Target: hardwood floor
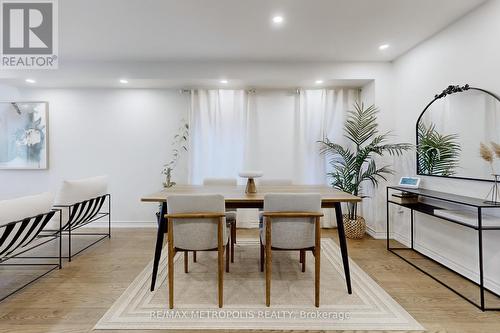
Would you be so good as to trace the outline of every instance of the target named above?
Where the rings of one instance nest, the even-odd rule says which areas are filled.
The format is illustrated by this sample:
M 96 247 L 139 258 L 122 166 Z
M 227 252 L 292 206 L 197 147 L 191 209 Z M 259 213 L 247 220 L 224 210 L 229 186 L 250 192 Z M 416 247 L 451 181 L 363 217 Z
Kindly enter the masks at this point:
M 62 270 L 54 272 L 0 303 L 0 332 L 90 332 L 95 324 L 151 259 L 153 255 L 155 236 L 155 229 L 115 229 L 111 240 L 105 240 L 74 258 L 72 263 L 65 262 Z M 385 248 L 385 241 L 372 239 L 367 236 L 364 240 L 348 240 L 350 257 L 363 269 L 430 332 L 500 332 L 500 312 L 482 312 L 389 252 Z M 238 230 L 238 236 L 251 237 L 257 235 L 255 230 Z M 331 237 L 337 242 L 336 231 L 324 230 L 323 237 Z

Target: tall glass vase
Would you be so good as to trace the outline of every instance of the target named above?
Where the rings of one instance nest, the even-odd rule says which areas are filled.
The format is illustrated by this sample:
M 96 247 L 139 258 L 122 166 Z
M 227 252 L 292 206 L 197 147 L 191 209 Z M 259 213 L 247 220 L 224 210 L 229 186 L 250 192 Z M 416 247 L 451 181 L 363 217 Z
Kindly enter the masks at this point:
M 500 185 L 500 174 L 491 174 L 494 178 L 494 183 L 492 187 L 487 196 L 490 199 L 485 202 L 491 204 L 500 205 L 500 201 L 499 203 L 500 197 L 499 187 Z
M 177 184 L 171 180 L 172 176 L 172 170 L 171 168 L 167 168 L 164 172 L 165 176 L 165 180 L 163 183 L 164 188 L 168 188 L 172 187 Z

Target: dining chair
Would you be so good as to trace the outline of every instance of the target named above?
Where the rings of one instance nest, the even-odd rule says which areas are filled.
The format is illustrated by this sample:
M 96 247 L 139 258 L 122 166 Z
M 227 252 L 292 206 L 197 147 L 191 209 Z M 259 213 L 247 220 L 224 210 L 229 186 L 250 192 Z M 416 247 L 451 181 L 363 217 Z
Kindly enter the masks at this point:
M 293 182 L 291 179 L 281 178 L 263 178 L 258 180 L 258 185 L 261 186 L 288 186 L 293 184 Z M 259 217 L 258 215 L 259 223 L 259 228 L 261 228 L 263 224 L 263 211 L 259 211 Z M 302 256 L 300 256 L 300 261 L 302 264 Z
M 231 255 L 230 259 L 231 263 L 234 263 L 234 247 L 236 243 L 236 223 L 237 211 L 226 211 L 226 221 L 230 226 L 231 230 L 230 239 L 231 239 L 230 248 Z M 206 178 L 202 181 L 204 186 L 230 186 L 237 187 L 237 178 Z M 193 259 L 196 263 L 196 251 L 193 255 Z
M 224 252 L 226 253 L 226 272 L 229 272 L 229 239 L 230 229 L 226 226 L 225 215 L 225 201 L 223 195 L 211 194 L 204 194 L 202 195 L 172 195 L 168 197 L 168 204 L 167 213 L 165 217 L 169 224 L 168 241 L 168 277 L 169 299 L 169 308 L 173 310 L 174 302 L 174 257 L 177 252 L 184 252 L 184 271 L 188 274 L 188 252 L 193 251 L 218 251 L 218 301 L 219 307 L 223 307 L 223 278 L 224 264 L 223 260 Z
M 321 234 L 320 219 L 323 215 L 321 208 L 321 196 L 318 194 L 268 194 L 264 196 L 264 210 L 263 215 L 264 221 L 263 225 L 260 229 L 260 259 L 261 271 L 265 268 L 266 290 L 266 306 L 270 307 L 270 298 L 272 258 L 272 250 L 299 251 L 302 265 L 302 272 L 305 272 L 305 258 L 306 251 L 312 251 L 315 258 L 315 306 L 319 308 L 320 294 L 320 268 Z

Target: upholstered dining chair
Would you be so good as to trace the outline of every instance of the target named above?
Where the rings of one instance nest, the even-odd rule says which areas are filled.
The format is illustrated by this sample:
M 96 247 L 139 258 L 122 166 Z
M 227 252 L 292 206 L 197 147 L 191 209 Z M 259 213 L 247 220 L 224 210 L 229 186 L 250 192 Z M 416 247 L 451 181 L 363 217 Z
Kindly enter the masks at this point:
M 226 221 L 230 226 L 231 230 L 230 239 L 231 239 L 230 248 L 231 255 L 230 259 L 231 263 L 234 263 L 234 247 L 236 243 L 236 223 L 237 211 L 226 211 Z M 204 186 L 233 186 L 233 187 L 237 186 L 237 178 L 206 178 L 202 181 Z M 193 259 L 196 263 L 196 251 L 193 255 Z
M 271 271 L 272 265 L 272 250 L 299 251 L 302 264 L 302 272 L 305 272 L 305 255 L 306 251 L 312 251 L 315 258 L 315 306 L 319 308 L 320 294 L 320 266 L 321 234 L 320 219 L 323 215 L 321 211 L 321 196 L 318 194 L 293 194 L 267 194 L 264 198 L 264 210 L 263 214 L 264 222 L 260 230 L 261 258 L 261 272 L 265 265 L 266 288 L 266 306 L 270 306 Z
M 257 182 L 258 186 L 288 186 L 293 184 L 293 182 L 291 179 L 281 178 L 259 178 Z M 258 215 L 259 223 L 259 228 L 261 228 L 263 224 L 263 211 L 259 211 L 259 217 Z M 302 254 L 300 258 L 302 264 Z
M 169 297 L 169 308 L 172 309 L 174 305 L 174 257 L 177 252 L 184 252 L 184 269 L 186 274 L 188 271 L 188 251 L 218 251 L 218 301 L 219 307 L 223 307 L 223 279 L 224 263 L 223 261 L 224 251 L 226 252 L 226 272 L 229 272 L 229 239 L 230 229 L 226 227 L 225 214 L 225 201 L 223 195 L 211 194 L 205 194 L 203 195 L 172 195 L 168 197 L 168 209 L 165 217 L 169 223 L 168 242 L 168 275 Z

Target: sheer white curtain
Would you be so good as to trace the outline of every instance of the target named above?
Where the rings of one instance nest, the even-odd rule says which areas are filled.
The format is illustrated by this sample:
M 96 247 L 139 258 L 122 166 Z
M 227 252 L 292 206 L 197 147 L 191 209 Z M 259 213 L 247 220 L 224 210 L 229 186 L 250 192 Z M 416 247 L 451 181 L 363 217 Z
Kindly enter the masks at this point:
M 359 97 L 359 91 L 355 89 L 316 89 L 314 90 L 301 90 L 299 94 L 292 94 L 286 91 L 258 91 L 250 96 L 243 90 L 196 90 L 192 91 L 189 119 L 191 130 L 189 156 L 189 183 L 200 185 L 205 177 L 238 177 L 238 173 L 245 169 L 256 169 L 264 171 L 264 178 L 292 178 L 296 184 L 327 184 L 328 163 L 320 153 L 318 141 L 326 137 L 333 141 L 343 144 L 343 126 L 346 112 Z M 242 210 L 238 212 L 238 226 L 254 227 L 258 221 L 256 211 Z M 322 224 L 327 227 L 334 226 L 335 220 L 332 212 L 327 210 Z
M 344 137 L 343 126 L 345 121 L 346 113 L 359 98 L 359 90 L 355 89 L 323 89 L 319 90 L 300 90 L 299 99 L 295 113 L 295 125 L 294 140 L 295 144 L 294 165 L 294 180 L 296 183 L 309 184 L 328 184 L 327 173 L 329 169 L 328 163 L 325 157 L 319 153 L 319 146 L 318 141 L 328 137 L 331 141 L 342 144 L 345 142 Z M 323 227 L 332 227 L 336 226 L 336 221 L 333 209 L 325 209 L 322 224 Z
M 318 141 L 327 137 L 332 141 L 342 144 L 344 142 L 343 135 L 343 127 L 346 113 L 359 98 L 359 91 L 355 89 L 324 89 L 316 90 L 300 90 L 298 106 L 295 113 L 295 125 L 294 140 L 295 144 L 294 165 L 294 180 L 296 183 L 309 184 L 324 184 L 328 181 L 326 175 L 328 167 L 326 160 L 319 152 L 319 146 Z
M 238 177 L 238 173 L 242 170 L 245 153 L 245 147 L 248 112 L 246 92 L 242 90 L 206 90 L 200 89 L 191 91 L 191 106 L 189 112 L 190 133 L 189 152 L 189 184 L 201 184 L 204 178 L 211 177 Z

